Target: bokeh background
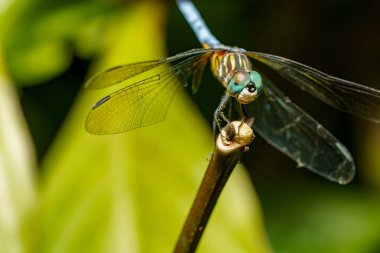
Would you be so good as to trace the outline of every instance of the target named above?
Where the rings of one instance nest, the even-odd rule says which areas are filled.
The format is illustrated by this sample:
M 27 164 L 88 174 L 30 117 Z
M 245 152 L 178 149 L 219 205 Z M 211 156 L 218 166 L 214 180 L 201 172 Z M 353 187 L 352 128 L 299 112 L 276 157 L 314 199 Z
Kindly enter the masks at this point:
M 171 252 L 212 151 L 211 118 L 224 91 L 207 70 L 201 88 L 194 97 L 188 89 L 177 95 L 164 123 L 123 134 L 110 136 L 91 136 L 84 131 L 84 120 L 92 104 L 105 95 L 122 86 L 95 92 L 85 91 L 82 85 L 87 78 L 109 67 L 126 63 L 160 58 L 198 47 L 198 42 L 173 1 L 143 1 L 99 0 L 95 1 L 1 0 L 0 5 L 0 121 L 0 252 Z M 351 152 L 357 164 L 357 174 L 351 185 L 339 186 L 304 169 L 296 169 L 296 164 L 257 136 L 240 167 L 235 172 L 223 193 L 200 245 L 199 252 L 355 252 L 371 253 L 380 252 L 380 125 L 337 111 L 285 82 L 277 85 L 294 101 L 330 130 Z M 336 76 L 380 89 L 380 1 L 337 0 L 309 1 L 243 1 L 194 1 L 216 37 L 225 44 L 278 55 L 301 62 Z

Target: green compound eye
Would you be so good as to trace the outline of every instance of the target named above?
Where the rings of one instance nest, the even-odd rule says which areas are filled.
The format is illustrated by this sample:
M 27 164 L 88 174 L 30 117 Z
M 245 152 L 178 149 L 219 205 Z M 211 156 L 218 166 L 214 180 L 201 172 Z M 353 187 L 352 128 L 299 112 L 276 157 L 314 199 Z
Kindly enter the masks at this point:
M 249 71 L 249 80 L 248 82 L 236 97 L 239 103 L 243 104 L 247 104 L 252 102 L 252 101 L 256 100 L 262 91 L 263 88 L 262 79 L 261 75 L 256 71 Z
M 258 95 L 259 94 L 262 92 L 263 86 L 261 74 L 256 71 L 251 71 L 250 74 L 250 81 L 254 83 L 258 91 Z
M 250 81 L 250 77 L 249 72 L 245 71 L 237 71 L 230 80 L 227 87 L 228 92 L 233 96 L 235 96 L 239 94 Z

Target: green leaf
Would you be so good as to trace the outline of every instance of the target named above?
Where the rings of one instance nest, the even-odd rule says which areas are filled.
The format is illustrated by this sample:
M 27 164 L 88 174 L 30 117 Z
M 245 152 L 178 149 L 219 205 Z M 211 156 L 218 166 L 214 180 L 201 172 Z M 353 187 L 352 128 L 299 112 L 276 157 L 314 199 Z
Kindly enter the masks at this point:
M 36 181 L 34 175 L 34 171 L 36 167 L 34 152 L 18 100 L 18 96 L 14 87 L 7 75 L 3 64 L 0 43 L 0 117 L 1 121 L 0 128 L 0 252 L 19 253 L 33 252 L 36 246 L 37 240 L 37 230 L 35 230 L 36 212 Z
M 277 252 L 291 252 L 300 253 L 304 252 L 317 253 L 317 252 L 336 253 L 378 252 L 378 247 L 380 228 L 380 219 L 378 213 L 380 206 L 379 196 L 368 191 L 368 189 L 361 189 L 353 185 L 343 187 L 329 183 L 324 184 L 318 183 L 309 183 L 307 184 L 293 184 L 280 191 L 282 195 L 277 198 L 272 198 L 266 210 L 273 210 L 266 212 L 267 224 L 272 243 Z M 281 212 L 278 212 L 279 208 L 281 205 Z
M 33 1 L 25 3 L 21 1 L 15 1 L 14 8 L 9 9 L 10 14 L 6 15 L 6 27 L 2 28 L 4 35 L 4 40 L 6 52 L 6 59 L 9 70 L 17 84 L 26 86 L 39 84 L 47 81 L 63 73 L 71 64 L 74 52 L 79 56 L 87 58 L 96 53 L 101 46 L 103 37 L 102 29 L 119 9 L 116 5 L 107 5 L 103 3 L 95 1 L 91 2 L 80 2 L 68 4 L 66 1 L 58 1 L 54 4 L 49 4 L 42 1 Z

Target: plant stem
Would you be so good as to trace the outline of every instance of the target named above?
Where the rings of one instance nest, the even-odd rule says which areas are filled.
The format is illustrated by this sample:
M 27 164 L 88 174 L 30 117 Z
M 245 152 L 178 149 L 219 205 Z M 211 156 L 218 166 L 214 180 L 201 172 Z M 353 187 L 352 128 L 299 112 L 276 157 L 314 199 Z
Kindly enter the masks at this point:
M 245 123 L 239 121 L 235 121 L 228 124 L 223 128 L 216 141 L 214 151 L 206 171 L 191 209 L 178 240 L 175 248 L 174 253 L 186 253 L 195 252 L 203 232 L 219 196 L 227 180 L 244 152 L 248 151 L 248 146 L 252 141 L 254 136 L 251 127 L 252 121 Z

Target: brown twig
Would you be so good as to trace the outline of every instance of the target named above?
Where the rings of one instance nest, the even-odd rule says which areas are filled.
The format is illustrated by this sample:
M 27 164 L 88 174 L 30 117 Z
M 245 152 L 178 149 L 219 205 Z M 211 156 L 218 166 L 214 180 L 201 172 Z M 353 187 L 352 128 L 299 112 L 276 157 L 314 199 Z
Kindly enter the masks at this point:
M 195 251 L 210 216 L 218 198 L 227 180 L 244 152 L 248 151 L 248 146 L 252 141 L 254 136 L 251 128 L 252 120 L 245 122 L 235 121 L 226 125 L 218 136 L 212 156 L 191 209 L 176 245 L 174 253 L 190 253 Z

